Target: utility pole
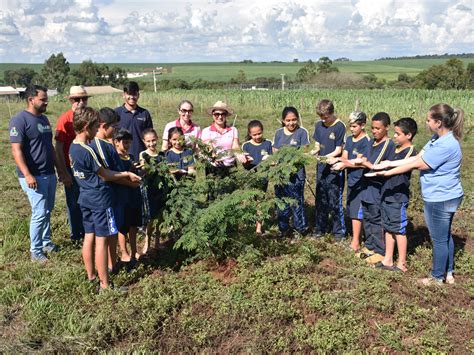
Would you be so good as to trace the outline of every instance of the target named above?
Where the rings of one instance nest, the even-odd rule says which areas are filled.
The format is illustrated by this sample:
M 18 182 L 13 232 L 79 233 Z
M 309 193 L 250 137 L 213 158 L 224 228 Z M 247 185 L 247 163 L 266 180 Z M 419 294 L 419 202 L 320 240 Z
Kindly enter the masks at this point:
M 154 90 L 155 94 L 157 92 L 156 77 L 155 70 L 153 70 L 153 76 L 154 86 Z
M 284 90 L 285 86 L 285 79 L 284 81 L 285 74 L 280 74 L 281 76 L 281 90 Z

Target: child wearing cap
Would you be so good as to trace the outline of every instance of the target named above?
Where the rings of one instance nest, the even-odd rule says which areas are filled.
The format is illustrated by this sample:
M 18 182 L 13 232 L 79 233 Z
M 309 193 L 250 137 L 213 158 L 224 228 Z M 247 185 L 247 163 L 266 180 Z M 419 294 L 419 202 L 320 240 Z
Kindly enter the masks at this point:
M 365 131 L 367 117 L 365 113 L 360 111 L 353 111 L 349 117 L 349 127 L 352 135 L 348 137 L 341 157 L 335 158 L 330 160 L 330 164 L 334 164 L 332 170 L 340 170 L 345 167 L 347 170 L 347 198 L 346 207 L 347 213 L 352 223 L 352 238 L 350 248 L 355 251 L 360 250 L 360 239 L 363 219 L 361 199 L 362 187 L 362 178 L 363 170 L 353 162 L 355 159 L 359 159 L 367 155 L 367 151 L 369 147 L 369 138 Z M 341 162 L 344 164 L 337 164 Z
M 79 200 L 78 202 L 81 208 L 85 233 L 82 253 L 88 279 L 92 281 L 96 279 L 94 265 L 97 270 L 101 289 L 109 288 L 108 263 L 108 244 L 110 237 L 116 235 L 118 230 L 116 225 L 113 208 L 113 192 L 111 186 L 105 182 L 124 180 L 129 181 L 131 185 L 138 185 L 141 178 L 130 172 L 118 172 L 107 169 L 102 165 L 93 149 L 86 143 L 94 138 L 99 127 L 99 113 L 93 109 L 88 107 L 79 109 L 74 112 L 73 124 L 76 136 L 70 147 L 71 170 L 80 188 Z

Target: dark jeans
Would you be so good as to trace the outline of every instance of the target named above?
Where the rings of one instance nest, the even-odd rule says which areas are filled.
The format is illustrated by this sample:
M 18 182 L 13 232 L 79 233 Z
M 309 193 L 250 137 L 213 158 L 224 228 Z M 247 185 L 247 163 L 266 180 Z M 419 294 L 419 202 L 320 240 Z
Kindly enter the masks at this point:
M 288 231 L 290 228 L 289 223 L 290 213 L 292 213 L 293 217 L 294 228 L 299 232 L 303 232 L 308 228 L 305 216 L 304 205 L 304 187 L 305 183 L 304 180 L 297 180 L 282 186 L 275 186 L 275 193 L 278 198 L 288 197 L 295 200 L 296 204 L 291 205 L 286 203 L 283 209 L 278 209 L 278 222 L 279 230 L 283 232 Z
M 319 173 L 320 168 L 318 166 L 318 174 L 316 186 L 315 232 L 323 234 L 331 231 L 336 239 L 341 239 L 346 237 L 346 230 L 342 198 L 344 186 L 344 175 L 342 172 L 336 173 L 323 174 Z M 332 215 L 332 226 L 329 226 L 329 216 Z
M 79 195 L 79 187 L 70 168 L 68 168 L 68 172 L 72 178 L 72 185 L 69 187 L 65 187 L 66 201 L 67 207 L 68 219 L 70 227 L 70 234 L 71 240 L 81 240 L 84 236 L 84 230 L 82 217 L 82 213 L 80 207 L 78 203 Z
M 363 222 L 366 239 L 365 241 L 365 245 L 368 249 L 373 251 L 381 255 L 385 255 L 385 238 L 384 231 L 382 227 L 381 210 L 381 205 L 377 204 L 373 204 L 362 201 L 363 215 Z

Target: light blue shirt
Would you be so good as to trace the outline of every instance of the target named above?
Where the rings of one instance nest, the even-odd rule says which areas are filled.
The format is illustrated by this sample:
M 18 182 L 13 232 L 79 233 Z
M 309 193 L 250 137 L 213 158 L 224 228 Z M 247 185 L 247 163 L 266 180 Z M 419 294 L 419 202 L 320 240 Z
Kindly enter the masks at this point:
M 463 190 L 461 185 L 460 170 L 462 158 L 462 154 L 460 144 L 451 132 L 439 137 L 435 134 L 430 141 L 424 146 L 423 151 L 422 160 L 431 168 L 420 172 L 420 179 L 423 199 L 428 202 L 439 202 L 449 200 L 463 196 Z

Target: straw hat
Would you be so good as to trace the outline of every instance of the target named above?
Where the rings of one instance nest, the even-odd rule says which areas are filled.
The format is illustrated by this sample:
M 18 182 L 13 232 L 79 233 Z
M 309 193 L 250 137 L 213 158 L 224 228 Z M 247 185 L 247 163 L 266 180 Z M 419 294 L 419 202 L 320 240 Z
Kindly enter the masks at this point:
M 226 111 L 229 115 L 233 114 L 233 111 L 225 102 L 221 101 L 217 101 L 213 106 L 207 109 L 208 114 L 211 115 L 212 115 L 215 110 L 219 110 Z
M 66 96 L 66 98 L 71 99 L 77 98 L 90 97 L 87 92 L 84 86 L 73 86 L 70 88 L 70 92 L 69 96 Z

